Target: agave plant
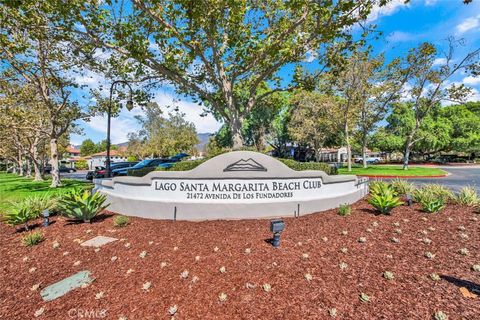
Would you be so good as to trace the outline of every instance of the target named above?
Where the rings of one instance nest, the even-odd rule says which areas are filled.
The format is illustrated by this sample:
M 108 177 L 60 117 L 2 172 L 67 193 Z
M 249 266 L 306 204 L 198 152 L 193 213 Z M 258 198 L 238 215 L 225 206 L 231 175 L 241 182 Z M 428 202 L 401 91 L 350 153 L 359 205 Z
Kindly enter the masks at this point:
M 27 232 L 29 230 L 28 223 L 31 219 L 33 219 L 32 215 L 30 211 L 27 207 L 21 207 L 19 206 L 18 208 L 14 208 L 12 211 L 8 212 L 4 215 L 3 220 L 9 225 L 10 225 L 14 226 L 24 224 L 24 228 Z
M 92 193 L 87 190 L 83 191 L 76 191 L 78 190 L 72 192 L 65 195 L 59 202 L 59 206 L 63 214 L 71 218 L 81 220 L 85 222 L 89 222 L 93 218 L 99 213 L 108 207 L 109 204 L 105 205 L 106 196 L 99 193 Z
M 389 214 L 392 209 L 403 204 L 403 203 L 399 198 L 393 188 L 387 184 L 376 184 L 375 187 L 370 189 L 371 195 L 368 201 L 372 206 L 382 214 Z

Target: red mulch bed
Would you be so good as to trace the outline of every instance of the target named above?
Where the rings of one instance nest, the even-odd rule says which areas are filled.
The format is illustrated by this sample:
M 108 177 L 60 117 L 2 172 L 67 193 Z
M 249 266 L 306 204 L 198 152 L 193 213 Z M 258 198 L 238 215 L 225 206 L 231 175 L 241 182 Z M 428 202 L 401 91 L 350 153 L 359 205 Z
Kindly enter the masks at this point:
M 286 225 L 280 248 L 274 249 L 265 240 L 271 237 L 268 220 L 177 222 L 131 218 L 131 224 L 124 228 L 113 228 L 113 216 L 106 215 L 91 224 L 70 224 L 62 218 L 54 218 L 55 223 L 47 228 L 36 228 L 44 232 L 46 240 L 35 247 L 27 248 L 21 244 L 22 233 L 2 224 L 0 228 L 0 319 L 32 319 L 36 310 L 46 308 L 40 319 L 69 319 L 68 310 L 106 310 L 106 319 L 117 319 L 122 315 L 132 319 L 157 319 L 170 318 L 167 311 L 170 306 L 178 305 L 177 319 L 329 319 L 328 309 L 336 308 L 339 319 L 430 319 L 436 311 L 442 310 L 452 319 L 480 319 L 480 298 L 466 298 L 459 290 L 461 280 L 470 281 L 470 289 L 480 283 L 480 273 L 471 270 L 471 265 L 480 263 L 480 224 L 471 208 L 450 205 L 443 213 L 432 215 L 419 212 L 417 208 L 403 206 L 395 209 L 391 216 L 375 216 L 366 201 L 359 201 L 349 217 L 341 217 L 333 210 L 297 218 L 285 219 Z M 43 288 L 81 270 L 91 270 L 96 280 L 90 286 L 75 290 L 51 302 L 42 302 L 39 291 Z M 93 248 L 81 247 L 75 239 L 87 240 L 97 235 L 112 236 L 123 240 L 108 244 L 97 253 Z M 450 278 L 435 282 L 428 277 L 432 272 Z M 461 239 L 458 226 L 465 226 L 469 239 Z M 394 272 L 394 280 L 386 280 L 381 275 L 386 270 Z M 431 244 L 422 243 L 422 230 L 427 230 Z M 370 296 L 370 302 L 361 302 L 358 295 L 363 292 Z M 221 303 L 217 297 L 222 291 L 228 295 L 227 301 Z M 423 256 L 427 250 L 437 255 L 431 261 Z M 180 275 L 183 270 L 189 270 L 189 279 L 183 280 Z M 262 288 L 263 283 L 271 284 L 272 290 L 266 293 Z M 457 252 L 466 247 L 471 254 L 463 256 Z M 149 280 L 152 284 L 148 292 L 141 286 Z M 340 262 L 348 263 L 348 268 L 342 272 L 339 267 Z M 314 278 L 309 282 L 303 277 L 309 272 Z M 32 292 L 31 287 L 41 282 L 40 289 Z M 95 299 L 95 294 L 102 291 L 104 298 Z M 148 255 L 143 259 L 138 256 L 144 249 Z M 226 266 L 226 274 L 219 273 L 220 266 Z M 357 242 L 361 236 L 368 238 L 366 243 Z M 390 242 L 391 237 L 399 238 L 400 243 Z M 57 240 L 61 246 L 55 249 L 51 246 Z M 302 253 L 309 253 L 309 259 L 302 259 Z M 347 254 L 340 251 L 341 247 L 349 248 Z M 162 261 L 169 263 L 164 269 L 160 267 Z M 192 283 L 193 276 L 198 276 L 198 282 Z M 254 284 L 255 288 L 247 288 L 246 283 Z M 82 261 L 79 266 L 73 266 L 76 260 Z M 32 273 L 28 272 L 33 266 L 38 269 Z M 399 227 L 403 234 L 394 233 Z M 245 248 L 252 248 L 248 256 Z M 135 270 L 127 276 L 127 269 Z M 113 255 L 119 259 L 111 262 Z M 201 261 L 194 261 L 197 254 Z M 376 220 L 378 227 L 371 226 Z

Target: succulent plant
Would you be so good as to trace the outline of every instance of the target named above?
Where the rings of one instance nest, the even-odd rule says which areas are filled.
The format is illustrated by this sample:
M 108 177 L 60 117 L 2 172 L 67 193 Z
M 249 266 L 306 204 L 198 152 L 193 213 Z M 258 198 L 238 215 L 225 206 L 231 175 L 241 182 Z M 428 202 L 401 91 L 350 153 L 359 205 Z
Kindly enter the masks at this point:
M 218 247 L 214 247 L 213 251 L 216 252 L 220 251 L 219 250 L 219 248 Z
M 195 256 L 195 261 L 198 261 L 196 262 L 200 261 L 201 257 L 199 256 Z
M 322 237 L 322 240 L 325 242 L 329 241 L 328 240 L 328 238 L 326 237 Z
M 342 261 L 339 265 L 339 268 L 342 270 L 346 270 L 348 266 L 347 263 L 343 262 Z
M 304 276 L 307 281 L 311 281 L 313 278 L 314 277 L 310 274 L 308 273 L 304 275 Z
M 167 263 L 165 262 L 161 262 L 160 265 L 161 268 L 163 268 L 167 266 Z
M 427 252 L 424 253 L 424 256 L 429 259 L 433 259 L 435 256 L 436 255 L 432 253 L 427 251 Z
M 389 240 L 394 243 L 398 243 L 401 241 L 397 238 L 393 237 Z
M 430 280 L 436 281 L 440 281 L 441 279 L 441 278 L 438 274 L 434 273 L 432 273 L 428 276 L 432 279 Z
M 307 253 L 303 253 L 302 255 L 302 259 L 306 260 L 307 259 L 309 258 L 309 254 Z
M 56 249 L 60 247 L 60 243 L 59 243 L 56 241 L 55 240 L 52 244 L 52 248 Z
M 337 312 L 336 308 L 332 308 L 328 310 L 328 312 L 331 317 L 335 317 L 337 316 Z
M 181 274 L 181 276 L 180 274 L 181 278 L 186 279 L 188 278 L 189 274 L 188 270 L 184 270 Z
M 390 271 L 387 271 L 383 272 L 383 277 L 388 280 L 393 280 L 394 278 L 394 274 Z
M 394 222 L 393 225 L 397 227 L 401 226 L 400 225 L 400 223 L 398 222 Z
M 457 230 L 461 231 L 465 231 L 467 229 L 462 225 L 461 225 L 457 227 Z
M 129 274 L 135 271 L 133 270 L 135 269 L 128 269 L 126 273 Z
M 368 227 L 365 231 L 369 233 L 372 233 L 373 231 L 373 230 L 369 228 Z
M 426 221 L 428 221 L 428 218 L 426 217 L 422 217 L 421 220 Z
M 469 254 L 469 252 L 467 248 L 462 248 L 457 252 L 460 254 L 464 256 L 470 255 Z
M 422 240 L 423 243 L 427 244 L 427 245 L 432 243 L 432 240 L 426 237 L 425 236 Z
M 419 232 L 423 234 L 423 235 L 427 235 L 429 233 L 427 232 L 429 231 L 423 230 Z
M 398 234 L 402 234 L 402 230 L 399 228 L 397 228 L 393 231 Z
M 272 289 L 270 284 L 266 283 L 262 285 L 262 289 L 266 292 L 270 292 L 271 290 Z
M 96 299 L 98 300 L 103 298 L 104 297 L 104 293 L 103 291 L 101 292 L 96 293 L 95 298 Z
M 433 232 L 434 231 L 437 229 L 431 226 L 427 228 L 428 230 Z
M 179 249 L 178 246 L 174 246 L 173 250 L 176 251 Z
M 168 312 L 169 315 L 173 316 L 177 313 L 178 309 L 178 306 L 176 305 L 169 307 Z
M 365 243 L 367 241 L 366 237 L 360 237 L 358 240 L 359 243 Z
M 218 297 L 220 302 L 225 302 L 227 299 L 227 294 L 226 294 L 222 292 L 221 292 Z
M 195 283 L 199 281 L 199 277 L 197 276 L 193 276 L 192 278 L 192 282 Z
M 347 253 L 348 251 L 348 249 L 344 247 L 339 250 L 343 253 Z
M 147 253 L 147 251 L 142 251 L 139 255 L 139 257 L 143 259 L 144 258 L 146 257 Z
M 480 264 L 475 264 L 472 266 L 472 270 L 476 272 L 480 272 Z
M 434 315 L 434 319 L 437 320 L 448 320 L 448 315 L 442 311 L 437 311 Z
M 219 268 L 220 273 L 223 273 L 221 274 L 226 273 L 226 268 L 227 267 L 223 266 Z
M 245 254 L 250 254 L 251 253 L 251 249 L 250 248 L 246 248 L 245 250 Z
M 374 221 L 373 223 L 372 221 L 372 226 L 375 227 L 376 227 L 380 224 L 378 222 Z
M 451 222 L 455 220 L 454 219 L 450 217 L 448 217 L 447 220 Z
M 114 262 L 119 259 L 118 258 L 117 256 L 113 256 L 112 258 L 111 256 L 111 261 Z
M 359 300 L 362 302 L 368 302 L 370 301 L 370 297 L 366 294 L 362 292 L 359 296 Z
M 346 230 L 344 230 L 340 233 L 343 235 L 347 235 L 348 233 L 348 231 Z
M 151 287 L 152 283 L 151 285 L 151 282 L 148 281 L 146 282 L 142 285 L 142 289 L 146 291 L 148 291 Z

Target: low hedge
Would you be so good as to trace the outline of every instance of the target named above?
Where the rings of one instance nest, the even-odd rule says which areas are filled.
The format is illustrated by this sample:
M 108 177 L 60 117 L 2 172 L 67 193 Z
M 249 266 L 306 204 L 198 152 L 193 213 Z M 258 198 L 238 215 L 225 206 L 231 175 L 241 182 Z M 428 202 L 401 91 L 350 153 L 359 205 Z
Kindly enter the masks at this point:
M 312 170 L 318 170 L 323 171 L 330 175 L 334 175 L 338 174 L 337 169 L 325 163 L 309 162 L 298 162 L 294 160 L 288 159 L 284 159 L 276 158 L 280 161 L 292 169 L 297 171 Z M 174 163 L 172 167 L 168 168 L 157 168 L 154 170 L 161 171 L 187 171 L 193 169 L 202 163 L 209 159 L 198 159 L 200 160 L 185 161 Z

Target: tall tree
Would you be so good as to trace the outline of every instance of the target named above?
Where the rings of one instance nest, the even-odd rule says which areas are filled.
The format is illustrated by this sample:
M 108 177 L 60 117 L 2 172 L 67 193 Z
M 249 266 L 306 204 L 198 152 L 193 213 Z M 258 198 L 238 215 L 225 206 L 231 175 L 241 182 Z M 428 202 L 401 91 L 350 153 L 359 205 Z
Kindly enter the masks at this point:
M 337 113 L 339 101 L 334 97 L 321 94 L 317 92 L 300 91 L 296 93 L 292 99 L 293 107 L 288 129 L 289 133 L 293 140 L 299 144 L 307 145 L 314 149 L 315 155 L 315 161 L 321 161 L 321 151 L 329 137 L 333 136 L 340 120 Z
M 85 156 L 93 154 L 97 152 L 98 152 L 98 150 L 94 142 L 90 139 L 83 140 L 80 146 L 80 152 L 82 156 Z
M 450 81 L 452 76 L 460 72 L 471 73 L 477 76 L 480 71 L 480 62 L 479 57 L 480 49 L 473 50 L 461 58 L 454 57 L 455 49 L 460 43 L 451 38 L 448 41 L 448 48 L 445 53 L 444 62 L 440 65 L 435 64 L 435 60 L 438 56 L 438 50 L 432 43 L 423 43 L 416 48 L 412 49 L 402 61 L 403 67 L 403 73 L 408 79 L 406 84 L 402 90 L 402 94 L 407 98 L 408 104 L 412 109 L 414 116 L 414 123 L 406 136 L 404 153 L 403 168 L 407 171 L 411 151 L 416 142 L 421 138 L 418 133 L 425 118 L 429 116 L 435 106 L 444 102 L 462 102 L 467 98 L 472 90 L 462 84 L 458 85 Z
M 204 103 L 210 110 L 219 113 L 230 129 L 234 149 L 242 148 L 243 144 L 242 127 L 246 118 L 264 98 L 280 90 L 291 90 L 292 83 L 281 82 L 277 72 L 286 65 L 302 62 L 309 53 L 323 50 L 325 46 L 333 41 L 349 45 L 355 42 L 351 35 L 350 28 L 368 17 L 373 5 L 383 5 L 390 0 L 354 0 L 336 1 L 324 0 L 312 1 L 308 0 L 296 1 L 273 0 L 265 1 L 243 0 L 239 1 L 217 0 L 186 1 L 174 0 L 86 1 L 80 0 L 58 1 L 59 27 L 69 26 L 75 37 L 70 41 L 104 49 L 113 55 L 111 61 L 121 72 L 140 78 L 156 81 L 166 81 L 174 85 L 179 92 L 187 94 Z M 260 93 L 259 86 L 266 81 L 276 85 L 268 91 Z M 247 99 L 240 98 L 236 89 L 240 85 L 248 91 Z
M 66 45 L 58 28 L 52 26 L 52 7 L 50 2 L 44 1 L 7 2 L 0 6 L 0 57 L 3 67 L 11 70 L 12 77 L 25 82 L 35 88 L 38 95 L 42 101 L 43 109 L 43 115 L 48 121 L 48 133 L 50 148 L 50 162 L 52 166 L 52 180 L 51 187 L 60 186 L 58 141 L 71 127 L 74 121 L 82 117 L 82 113 L 77 103 L 71 99 L 71 88 L 76 86 L 72 76 L 67 74 L 65 70 L 70 70 L 77 62 L 72 48 Z

